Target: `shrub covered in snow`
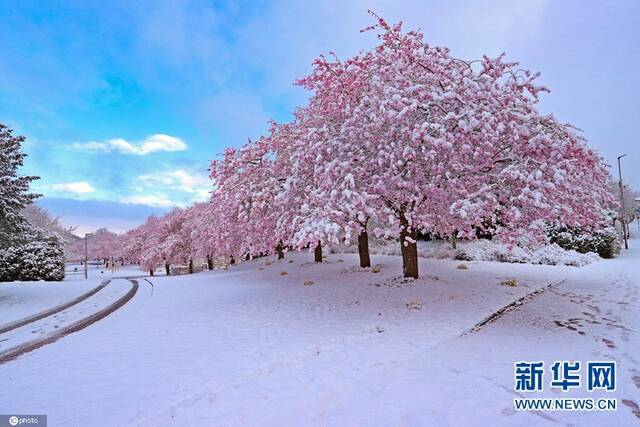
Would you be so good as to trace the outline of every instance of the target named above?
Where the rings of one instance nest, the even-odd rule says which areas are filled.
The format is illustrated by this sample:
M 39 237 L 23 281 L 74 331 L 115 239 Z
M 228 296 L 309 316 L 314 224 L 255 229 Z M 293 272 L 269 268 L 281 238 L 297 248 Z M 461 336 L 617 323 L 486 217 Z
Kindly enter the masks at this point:
M 528 249 L 518 246 L 511 247 L 496 240 L 477 239 L 457 242 L 457 248 L 453 248 L 449 241 L 418 241 L 418 252 L 420 257 L 428 258 L 453 259 L 464 261 L 493 261 L 513 263 L 521 263 L 553 265 L 583 266 L 597 261 L 601 258 L 596 253 L 580 253 L 574 250 L 564 249 L 556 244 L 550 244 L 534 249 Z M 375 241 L 371 246 L 371 252 L 382 255 L 399 255 L 399 249 L 396 241 Z M 332 252 L 336 253 L 343 252 L 354 252 L 355 248 L 341 245 L 332 247 Z
M 23 238 L 14 242 L 14 244 L 0 250 L 0 281 L 11 281 L 15 280 L 28 281 L 36 280 L 59 281 L 64 279 L 65 272 L 64 241 L 55 234 L 49 234 L 41 230 L 34 230 L 27 239 Z
M 35 233 L 31 234 L 28 239 L 23 239 L 10 246 L 0 250 L 0 281 L 26 280 L 64 280 L 64 241 L 55 234 L 48 234 L 41 230 L 35 230 Z
M 582 266 L 598 261 L 600 258 L 597 254 L 592 252 L 582 253 L 572 250 L 566 250 L 556 244 L 550 244 L 537 249 L 531 252 L 532 256 L 530 262 L 536 264 L 559 265 Z
M 458 249 L 452 250 L 445 247 L 440 248 L 440 257 L 451 257 L 446 255 L 452 254 L 454 259 L 472 261 L 494 261 L 514 263 L 523 263 L 553 265 L 560 265 L 581 266 L 586 265 L 598 260 L 600 258 L 594 253 L 589 253 L 583 254 L 573 250 L 567 250 L 554 243 L 534 249 L 528 249 L 517 246 L 510 247 L 497 241 L 481 240 L 464 242 L 458 245 Z
M 550 241 L 567 250 L 573 250 L 582 253 L 594 252 L 599 254 L 603 258 L 612 258 L 619 250 L 619 242 L 615 230 L 611 228 L 606 228 L 600 231 L 590 232 L 577 227 L 565 227 L 553 229 L 549 234 Z

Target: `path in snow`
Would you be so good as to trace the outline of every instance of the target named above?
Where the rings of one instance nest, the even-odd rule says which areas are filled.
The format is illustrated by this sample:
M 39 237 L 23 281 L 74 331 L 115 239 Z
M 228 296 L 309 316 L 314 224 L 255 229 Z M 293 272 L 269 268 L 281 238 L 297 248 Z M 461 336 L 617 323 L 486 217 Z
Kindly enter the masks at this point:
M 0 328 L 0 364 L 8 362 L 27 353 L 35 350 L 45 345 L 50 344 L 71 333 L 77 332 L 104 318 L 128 302 L 136 294 L 139 284 L 134 280 L 125 281 L 106 279 L 101 285 L 73 300 L 61 305 L 6 325 Z
M 93 266 L 88 270 L 89 276 L 88 280 L 84 279 L 84 274 L 74 274 L 68 275 L 63 282 L 46 282 L 42 281 L 30 282 L 0 282 L 0 328 L 51 309 L 69 302 L 93 290 L 106 280 L 110 279 L 140 276 L 141 272 L 136 266 L 128 265 L 113 273 L 107 269 Z
M 99 285 L 74 299 L 32 315 L 22 318 L 0 326 L 0 334 L 2 334 L 22 326 L 55 314 L 71 307 L 85 300 L 104 288 L 109 281 L 105 280 Z

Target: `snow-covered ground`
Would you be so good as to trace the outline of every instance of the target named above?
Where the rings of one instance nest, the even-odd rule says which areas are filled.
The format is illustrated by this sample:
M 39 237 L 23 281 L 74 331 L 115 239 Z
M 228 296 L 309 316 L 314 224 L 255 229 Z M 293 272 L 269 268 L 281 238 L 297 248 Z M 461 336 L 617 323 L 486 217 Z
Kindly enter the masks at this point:
M 583 267 L 513 264 L 482 261 L 465 262 L 441 259 L 420 259 L 421 279 L 415 281 L 398 279 L 401 261 L 397 256 L 372 256 L 376 269 L 360 270 L 355 254 L 330 254 L 324 264 L 311 263 L 312 255 L 291 253 L 282 262 L 266 257 L 223 270 L 186 276 L 147 278 L 131 301 L 99 322 L 0 366 L 0 413 L 47 414 L 50 425 L 329 425 L 549 425 L 556 423 L 586 425 L 630 425 L 640 420 L 640 350 L 638 303 L 640 291 L 640 241 L 633 240 L 631 249 L 615 260 L 601 261 Z M 618 389 L 609 395 L 619 400 L 617 412 L 515 412 L 514 361 L 582 360 L 616 360 Z M 541 288 L 546 290 L 472 333 L 470 328 L 504 306 Z M 105 276 L 65 282 L 71 298 L 81 294 Z M 587 396 L 585 389 L 557 394 L 547 388 L 536 397 Z M 115 277 L 141 274 L 130 270 L 116 273 Z M 5 290 L 17 291 L 26 284 L 10 284 Z M 0 298 L 0 324 L 5 324 L 4 307 Z
M 0 325 L 0 355 L 12 348 L 29 343 L 35 339 L 41 339 L 59 332 L 68 326 L 80 321 L 97 312 L 108 307 L 124 296 L 130 290 L 131 285 L 127 280 L 111 280 L 104 286 L 94 288 L 98 291 L 85 294 L 90 296 L 85 298 L 72 300 L 74 305 L 56 306 L 54 311 L 43 313 L 37 318 L 28 315 L 20 324 L 12 323 Z
M 79 297 L 100 285 L 102 281 L 115 277 L 132 276 L 137 276 L 141 274 L 135 266 L 125 266 L 115 273 L 104 268 L 90 267 L 88 271 L 88 281 L 84 277 L 84 271 L 81 266 L 70 266 L 66 268 L 68 273 L 64 282 L 0 282 L 0 326 L 31 316 Z M 73 270 L 77 267 L 77 272 Z
M 14 321 L 34 314 L 78 297 L 94 288 L 101 281 L 82 281 L 71 286 L 66 282 L 18 282 L 0 283 L 0 325 Z

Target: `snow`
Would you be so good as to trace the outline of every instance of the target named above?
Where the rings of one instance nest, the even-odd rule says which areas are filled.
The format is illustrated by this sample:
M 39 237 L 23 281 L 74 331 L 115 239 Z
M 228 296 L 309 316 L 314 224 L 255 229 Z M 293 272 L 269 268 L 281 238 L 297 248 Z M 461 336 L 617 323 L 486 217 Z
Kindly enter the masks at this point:
M 555 423 L 589 425 L 630 425 L 636 419 L 628 405 L 640 401 L 640 392 L 632 377 L 640 375 L 638 299 L 640 250 L 634 248 L 619 258 L 581 267 L 538 265 L 420 258 L 421 279 L 400 279 L 401 261 L 397 256 L 373 255 L 372 262 L 379 268 L 360 269 L 354 254 L 329 254 L 325 263 L 313 264 L 311 253 L 288 253 L 285 259 L 261 258 L 222 270 L 178 277 L 150 277 L 153 286 L 142 279 L 137 295 L 119 310 L 89 327 L 0 366 L 0 398 L 5 412 L 48 414 L 49 425 L 361 425 L 545 425 Z M 614 413 L 577 412 L 531 413 L 513 411 L 513 363 L 522 360 L 617 360 L 619 409 Z M 501 307 L 563 278 L 567 280 L 473 333 L 464 333 Z M 72 289 L 81 285 L 82 279 L 63 283 Z M 500 284 L 506 279 L 517 279 L 516 287 Z M 566 395 L 585 396 L 584 389 Z M 558 396 L 545 388 L 543 396 Z M 631 247 L 640 248 L 640 241 L 634 240 Z M 576 325 L 576 331 L 561 325 Z
M 141 276 L 140 272 L 136 266 L 131 265 L 123 267 L 118 272 L 113 273 L 102 266 L 91 265 L 88 270 L 88 280 L 85 280 L 83 267 L 79 265 L 68 265 L 67 270 L 67 275 L 64 282 L 26 281 L 0 282 L 0 327 L 60 305 L 79 297 L 98 286 L 106 279 L 127 276 Z
M 92 314 L 110 305 L 127 293 L 131 286 L 129 282 L 123 279 L 119 279 L 100 290 L 92 297 L 85 299 L 70 307 L 51 315 L 16 328 L 2 334 L 2 340 L 0 343 L 0 353 L 23 344 L 25 344 L 35 339 L 47 337 L 55 333 L 63 328 L 83 319 Z
M 550 244 L 531 250 L 516 246 L 510 248 L 508 245 L 495 241 L 480 239 L 479 240 L 463 241 L 458 242 L 455 250 L 450 242 L 436 241 L 417 241 L 418 249 L 418 255 L 425 258 L 452 259 L 471 261 L 495 261 L 511 263 L 522 263 L 552 265 L 585 266 L 601 259 L 596 253 L 589 253 L 583 254 L 573 250 L 566 250 L 555 244 Z M 400 255 L 400 247 L 396 241 L 372 244 L 370 248 L 371 252 L 386 255 Z M 352 252 L 356 249 L 351 247 L 335 246 L 333 252 Z
M 63 282 L 6 282 L 0 283 L 0 326 L 34 314 L 58 305 L 75 298 L 97 286 L 95 281 L 78 283 L 74 286 L 69 286 L 69 283 Z

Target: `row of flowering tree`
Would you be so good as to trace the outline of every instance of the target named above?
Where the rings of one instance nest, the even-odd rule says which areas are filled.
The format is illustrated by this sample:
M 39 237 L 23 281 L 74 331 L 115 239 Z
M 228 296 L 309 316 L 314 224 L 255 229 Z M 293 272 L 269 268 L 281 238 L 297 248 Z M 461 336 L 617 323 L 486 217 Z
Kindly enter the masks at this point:
M 120 236 L 120 243 L 121 249 L 119 253 L 125 260 L 136 262 L 145 270 L 153 273 L 158 266 L 163 266 L 169 276 L 171 265 L 188 265 L 191 273 L 194 268 L 194 261 L 205 258 L 209 269 L 213 268 L 213 255 L 215 251 L 206 251 L 211 246 L 207 241 L 206 225 L 207 205 L 202 203 L 194 205 L 187 209 L 176 208 L 162 217 L 150 216 L 144 224 Z
M 377 17 L 377 24 L 365 30 L 377 31 L 379 42 L 375 48 L 343 61 L 333 55 L 315 60 L 312 73 L 296 83 L 312 92 L 308 104 L 296 110 L 292 122 L 272 125 L 268 134 L 239 148 L 227 148 L 222 159 L 211 162 L 213 189 L 210 202 L 170 213 L 166 218 L 154 218 L 127 235 L 129 254 L 150 268 L 162 262 L 180 261 L 197 256 L 229 256 L 235 259 L 248 255 L 277 253 L 281 258 L 287 248 L 313 248 L 317 262 L 322 260 L 322 247 L 329 243 L 358 244 L 361 267 L 370 266 L 368 234 L 396 238 L 401 248 L 404 277 L 418 277 L 417 233 L 421 231 L 454 239 L 473 239 L 479 232 L 489 233 L 511 243 L 530 244 L 543 242 L 550 226 L 577 226 L 593 231 L 605 226 L 606 212 L 614 203 L 607 189 L 609 169 L 574 128 L 536 110 L 538 96 L 548 89 L 535 85 L 536 75 L 501 57 L 467 61 L 453 57 L 446 48 L 428 46 L 419 32 L 403 32 L 400 24 L 392 26 Z

